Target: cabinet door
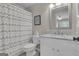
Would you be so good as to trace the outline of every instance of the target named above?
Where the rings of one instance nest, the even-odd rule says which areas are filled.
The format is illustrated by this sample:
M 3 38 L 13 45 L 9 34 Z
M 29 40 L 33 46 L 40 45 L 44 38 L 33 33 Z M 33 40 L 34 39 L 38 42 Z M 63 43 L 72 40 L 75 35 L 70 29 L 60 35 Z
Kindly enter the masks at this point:
M 58 44 L 56 40 L 55 39 L 45 38 L 40 38 L 40 48 L 41 50 L 40 51 L 42 56 L 54 56 L 58 55 L 56 51 L 56 49 L 58 46 L 57 47 Z
M 75 42 L 76 46 L 76 55 L 79 56 L 79 42 Z
M 57 39 L 43 38 L 42 37 L 40 43 L 41 51 L 41 55 L 46 56 L 68 56 L 77 55 L 76 46 L 76 44 L 72 41 L 63 40 Z
M 58 46 L 57 51 L 60 55 L 65 56 L 73 56 L 77 55 L 76 52 L 77 54 L 76 48 L 76 44 L 72 41 L 60 40 Z

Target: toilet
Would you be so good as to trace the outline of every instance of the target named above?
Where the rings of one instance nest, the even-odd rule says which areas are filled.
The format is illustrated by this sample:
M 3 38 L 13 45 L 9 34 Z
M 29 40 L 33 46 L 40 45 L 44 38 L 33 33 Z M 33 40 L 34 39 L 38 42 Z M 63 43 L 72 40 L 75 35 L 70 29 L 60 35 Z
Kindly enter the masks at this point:
M 25 53 L 26 51 L 26 56 L 34 56 L 36 53 L 35 48 L 36 50 L 36 44 L 30 43 L 29 43 L 24 46 Z

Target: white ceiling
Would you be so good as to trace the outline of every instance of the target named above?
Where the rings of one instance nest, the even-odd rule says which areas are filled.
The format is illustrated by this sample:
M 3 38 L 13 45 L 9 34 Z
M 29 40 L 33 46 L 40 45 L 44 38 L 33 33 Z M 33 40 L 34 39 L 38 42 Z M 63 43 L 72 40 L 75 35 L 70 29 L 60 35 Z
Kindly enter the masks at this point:
M 25 9 L 35 4 L 36 3 L 16 3 L 14 4 Z

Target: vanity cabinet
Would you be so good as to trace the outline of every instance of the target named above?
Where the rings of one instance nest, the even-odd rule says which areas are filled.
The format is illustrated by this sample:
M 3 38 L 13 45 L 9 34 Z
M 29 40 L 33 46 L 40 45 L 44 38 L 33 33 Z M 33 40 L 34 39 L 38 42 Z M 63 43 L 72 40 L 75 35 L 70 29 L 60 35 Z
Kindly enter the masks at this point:
M 78 55 L 79 57 L 79 43 L 74 41 L 64 40 L 60 39 L 50 38 L 40 37 L 40 52 L 41 56 L 77 56 Z

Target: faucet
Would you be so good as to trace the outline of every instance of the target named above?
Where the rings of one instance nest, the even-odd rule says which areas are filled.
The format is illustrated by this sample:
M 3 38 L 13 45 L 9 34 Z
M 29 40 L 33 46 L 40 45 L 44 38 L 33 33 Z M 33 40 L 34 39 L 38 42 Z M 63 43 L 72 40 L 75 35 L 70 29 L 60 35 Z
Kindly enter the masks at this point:
M 60 35 L 60 34 L 59 30 L 57 34 Z
M 58 30 L 57 33 L 59 35 L 63 35 L 64 33 Z
M 58 29 L 57 31 L 57 35 L 60 35 L 60 31 Z

